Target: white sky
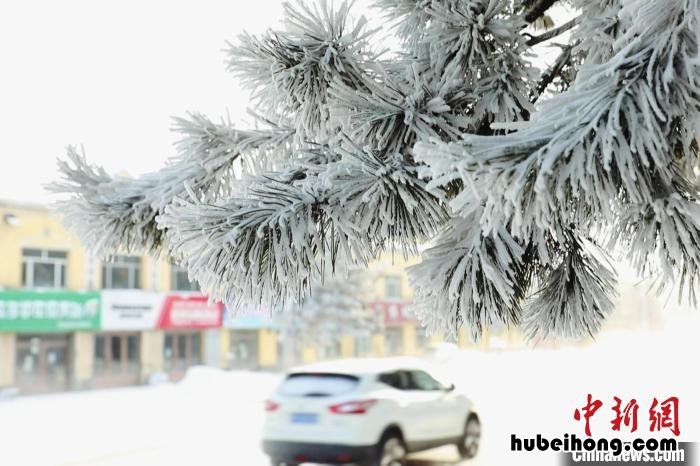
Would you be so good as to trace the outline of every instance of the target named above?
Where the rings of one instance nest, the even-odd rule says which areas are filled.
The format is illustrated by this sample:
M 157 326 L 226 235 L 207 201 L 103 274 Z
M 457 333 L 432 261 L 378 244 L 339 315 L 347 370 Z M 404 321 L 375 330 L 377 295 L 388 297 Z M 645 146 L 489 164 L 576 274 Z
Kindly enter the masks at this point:
M 235 0 L 165 1 L 139 1 L 99 2 L 83 0 L 42 1 L 25 0 L 0 2 L 0 161 L 0 198 L 31 202 L 46 202 L 52 199 L 41 185 L 57 179 L 56 158 L 64 155 L 66 145 L 83 144 L 89 160 L 103 166 L 110 172 L 127 172 L 134 175 L 157 169 L 175 152 L 171 144 L 178 138 L 170 129 L 172 116 L 196 109 L 215 119 L 229 112 L 233 121 L 245 118 L 248 95 L 225 69 L 223 49 L 227 40 L 233 41 L 243 30 L 258 34 L 270 27 L 277 28 L 281 17 L 281 0 L 239 1 Z

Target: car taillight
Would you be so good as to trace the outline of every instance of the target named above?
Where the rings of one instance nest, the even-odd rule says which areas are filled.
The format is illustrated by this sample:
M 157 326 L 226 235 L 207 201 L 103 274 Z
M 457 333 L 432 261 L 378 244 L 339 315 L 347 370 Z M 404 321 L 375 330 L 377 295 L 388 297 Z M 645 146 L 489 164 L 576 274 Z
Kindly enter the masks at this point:
M 268 412 L 276 411 L 280 406 L 280 404 L 276 403 L 275 402 L 270 400 L 266 400 L 265 403 L 265 411 Z
M 333 413 L 338 414 L 365 414 L 370 407 L 377 401 L 373 399 L 368 399 L 366 400 L 362 400 L 346 402 L 329 406 L 329 410 Z

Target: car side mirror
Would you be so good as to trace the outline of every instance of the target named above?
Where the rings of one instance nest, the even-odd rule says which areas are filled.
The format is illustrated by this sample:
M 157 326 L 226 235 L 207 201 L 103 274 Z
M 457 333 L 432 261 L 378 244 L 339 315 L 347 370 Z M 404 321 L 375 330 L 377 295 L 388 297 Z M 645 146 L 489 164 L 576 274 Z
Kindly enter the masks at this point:
M 447 392 L 451 392 L 455 390 L 455 385 L 452 383 L 443 388 Z

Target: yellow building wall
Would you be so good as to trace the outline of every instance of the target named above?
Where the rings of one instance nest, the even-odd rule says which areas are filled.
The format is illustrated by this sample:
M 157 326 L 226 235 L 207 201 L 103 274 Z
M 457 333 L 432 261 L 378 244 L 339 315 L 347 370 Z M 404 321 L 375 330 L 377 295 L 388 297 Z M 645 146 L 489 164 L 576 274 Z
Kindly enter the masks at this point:
M 61 224 L 59 218 L 43 207 L 4 203 L 0 203 L 0 256 L 4 265 L 0 270 L 0 286 L 12 288 L 22 287 L 21 266 L 23 248 L 32 248 L 67 251 L 67 265 L 66 288 L 79 290 L 85 288 L 85 277 L 86 255 L 77 238 L 66 231 Z M 4 219 L 7 214 L 14 215 L 20 223 L 16 226 L 7 225 Z
M 458 339 L 457 343 L 460 348 L 468 348 L 474 346 L 474 345 L 468 332 L 466 328 L 462 327 L 459 330 L 458 335 Z
M 156 278 L 155 282 L 152 286 L 154 290 L 162 292 L 169 291 L 172 289 L 171 282 L 171 271 L 170 264 L 165 260 L 154 260 L 152 266 L 157 269 L 155 274 Z
M 396 276 L 401 278 L 401 295 L 400 299 L 403 301 L 410 301 L 413 297 L 413 291 L 410 285 L 406 268 L 419 262 L 420 258 L 416 256 L 414 257 L 404 258 L 402 252 L 397 252 L 393 254 L 387 253 L 380 257 L 380 259 L 370 264 L 368 269 L 371 273 L 377 275 L 374 281 L 375 287 L 374 291 L 377 299 L 386 299 L 386 278 L 389 276 Z
M 306 347 L 302 348 L 301 355 L 302 362 L 306 364 L 306 363 L 310 363 L 315 362 L 317 357 L 315 348 L 311 346 L 304 346 Z
M 417 353 L 416 342 L 416 328 L 414 324 L 408 324 L 402 324 L 402 350 L 404 355 L 414 355 Z
M 15 334 L 0 333 L 0 388 L 14 385 L 15 355 Z
M 230 347 L 231 343 L 231 333 L 229 329 L 224 328 L 219 334 L 220 336 L 219 340 L 220 362 L 220 367 L 223 369 L 231 369 L 231 359 L 230 361 L 231 353 Z
M 277 334 L 275 331 L 268 329 L 260 329 L 258 332 L 258 363 L 260 367 L 265 368 L 273 367 L 277 365 Z
M 140 357 L 141 363 L 141 377 L 142 381 L 146 381 L 151 374 L 163 370 L 163 356 L 164 334 L 162 331 L 154 330 L 152 331 L 143 331 L 141 334 Z
M 72 367 L 73 375 L 73 383 L 76 388 L 86 388 L 93 375 L 94 336 L 94 333 L 82 332 L 76 332 L 73 336 L 73 363 Z
M 354 356 L 354 337 L 347 335 L 343 335 L 340 340 L 340 353 L 342 358 L 349 358 Z
M 378 357 L 382 357 L 386 355 L 386 339 L 384 335 L 380 334 L 372 335 L 372 355 Z

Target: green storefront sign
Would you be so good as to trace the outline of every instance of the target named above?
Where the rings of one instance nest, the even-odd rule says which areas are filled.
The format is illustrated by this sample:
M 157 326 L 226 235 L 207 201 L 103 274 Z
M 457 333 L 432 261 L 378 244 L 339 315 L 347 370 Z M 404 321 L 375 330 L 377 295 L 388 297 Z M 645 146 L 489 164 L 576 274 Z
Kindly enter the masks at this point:
M 0 291 L 0 332 L 67 332 L 85 330 L 98 330 L 100 325 L 100 292 L 46 291 L 26 291 L 14 290 L 12 291 Z

